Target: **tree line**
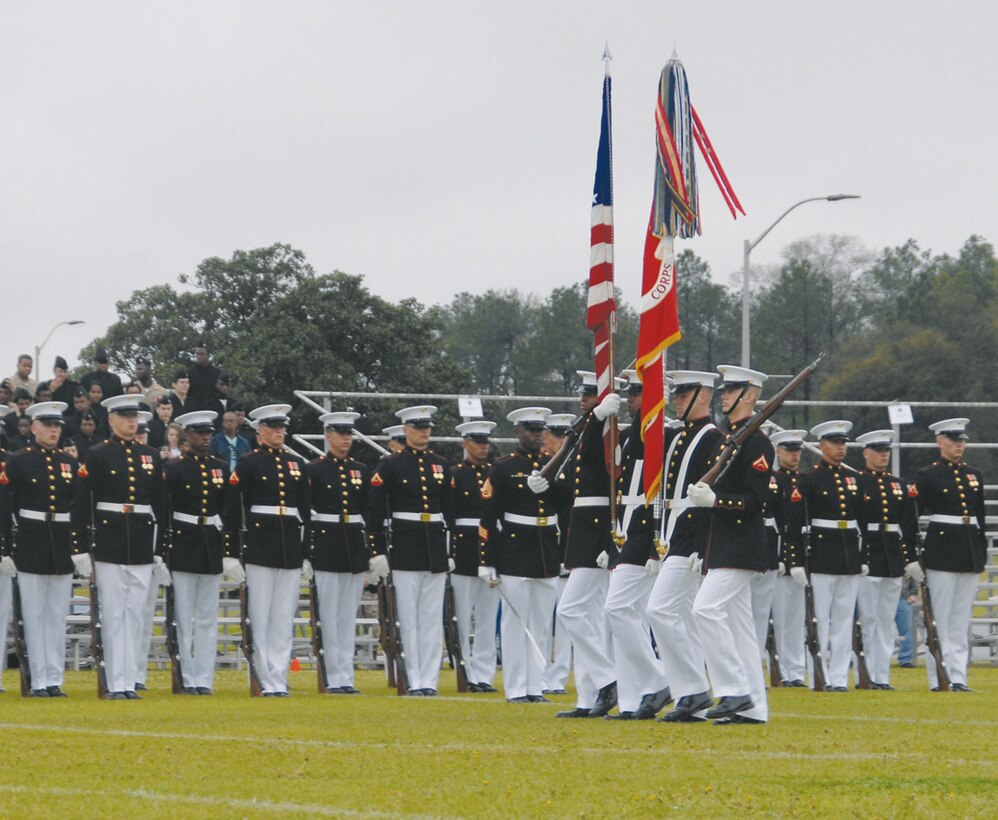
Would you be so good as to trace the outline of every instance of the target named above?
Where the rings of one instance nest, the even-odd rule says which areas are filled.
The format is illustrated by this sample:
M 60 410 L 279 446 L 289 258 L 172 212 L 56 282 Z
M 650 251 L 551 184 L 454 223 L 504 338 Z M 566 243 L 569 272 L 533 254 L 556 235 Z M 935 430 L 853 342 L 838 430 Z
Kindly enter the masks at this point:
M 194 345 L 204 342 L 233 380 L 233 394 L 249 405 L 288 400 L 295 389 L 372 392 L 508 395 L 567 395 L 578 387 L 577 369 L 592 369 L 592 337 L 585 324 L 586 282 L 567 283 L 541 295 L 509 289 L 457 293 L 447 305 L 425 305 L 411 298 L 391 303 L 367 289 L 361 276 L 340 272 L 317 274 L 301 251 L 284 244 L 207 259 L 176 282 L 139 290 L 117 304 L 118 321 L 80 353 L 87 363 L 98 345 L 108 349 L 114 369 L 131 373 L 139 356 L 152 358 L 158 380 L 168 387 L 173 373 L 189 362 Z M 796 398 L 852 400 L 990 401 L 998 346 L 998 265 L 992 245 L 972 235 L 955 257 L 924 250 L 913 240 L 874 254 L 849 237 L 816 235 L 787 246 L 781 264 L 752 270 L 752 366 L 770 374 L 794 374 L 824 351 L 826 360 Z M 688 248 L 678 256 L 679 308 L 683 339 L 668 350 L 668 367 L 705 370 L 740 361 L 741 289 L 716 283 L 707 264 Z M 883 408 L 794 408 L 786 408 L 775 421 L 784 426 L 808 426 L 830 417 L 850 418 L 861 432 L 889 425 Z M 618 298 L 617 363 L 622 368 L 635 357 L 638 321 L 637 311 Z M 364 414 L 367 433 L 392 423 L 394 403 L 359 398 L 351 404 Z M 903 430 L 905 440 L 931 440 L 925 425 L 938 418 L 964 414 L 947 408 L 916 409 L 914 426 Z M 990 411 L 970 412 L 974 440 L 998 440 L 998 421 Z M 441 407 L 441 428 L 457 422 L 456 407 Z M 904 456 L 906 470 L 926 462 L 930 452 Z M 971 451 L 971 460 L 987 469 L 989 451 Z M 299 422 L 314 426 L 314 413 L 298 408 Z

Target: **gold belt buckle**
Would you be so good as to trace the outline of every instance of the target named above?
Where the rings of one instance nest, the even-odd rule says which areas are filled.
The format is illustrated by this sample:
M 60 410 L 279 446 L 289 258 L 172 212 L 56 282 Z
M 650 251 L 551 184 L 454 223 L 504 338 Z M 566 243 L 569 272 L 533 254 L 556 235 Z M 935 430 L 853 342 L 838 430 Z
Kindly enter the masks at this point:
M 839 520 L 838 522 L 837 520 L 837 527 L 840 529 L 847 529 L 848 527 L 848 521 L 843 520 Z
M 122 504 L 122 513 L 132 513 L 134 509 L 134 505 L 130 503 Z
M 890 532 L 890 524 L 888 523 L 883 523 L 881 526 L 881 531 L 885 533 Z
M 544 527 L 548 526 L 548 516 L 539 516 L 537 519 L 537 527 Z
M 420 522 L 427 523 L 431 522 L 431 513 L 426 512 L 422 512 L 420 515 Z
M 971 519 L 969 515 L 965 515 L 961 516 L 962 523 L 965 525 L 969 525 L 971 523 Z
M 276 509 L 278 515 L 282 516 L 287 514 L 287 507 L 283 505 L 277 505 Z
M 346 514 L 345 513 L 342 517 L 342 523 L 349 523 L 350 521 L 350 515 Z

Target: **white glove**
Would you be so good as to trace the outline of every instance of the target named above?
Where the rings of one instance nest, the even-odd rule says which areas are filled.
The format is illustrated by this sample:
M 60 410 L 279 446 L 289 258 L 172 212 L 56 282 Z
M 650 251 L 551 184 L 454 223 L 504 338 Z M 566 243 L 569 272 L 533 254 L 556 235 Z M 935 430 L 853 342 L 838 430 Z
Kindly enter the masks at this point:
M 490 566 L 479 566 L 478 571 L 478 578 L 492 587 L 499 585 L 499 580 L 496 569 Z
M 456 569 L 456 563 L 454 559 L 449 557 L 448 560 L 448 572 L 451 573 Z
M 689 556 L 687 564 L 689 571 L 697 575 L 701 574 L 702 560 L 696 551 Z
M 152 574 L 155 580 L 162 586 L 169 586 L 173 583 L 169 570 L 160 556 L 154 556 Z
M 618 414 L 621 403 L 621 399 L 620 395 L 614 392 L 610 392 L 593 410 L 593 415 L 600 421 L 604 420 L 609 416 Z
M 597 556 L 596 561 L 597 566 L 601 569 L 607 569 L 609 562 L 609 557 L 608 553 L 604 550 Z
M 868 576 L 870 571 L 869 565 L 863 563 L 861 566 L 861 573 L 860 571 L 861 576 Z
M 548 490 L 550 485 L 549 481 L 547 479 L 540 475 L 539 471 L 533 471 L 527 479 L 527 484 L 530 490 L 536 494 L 540 494 Z
M 782 576 L 787 574 L 786 570 L 786 566 L 784 562 L 780 561 L 778 564 L 778 574 Z
M 659 573 L 661 566 L 661 560 L 652 558 L 647 561 L 646 560 L 645 569 L 646 574 L 653 576 L 657 575 Z
M 905 574 L 916 583 L 919 584 L 923 583 L 925 579 L 924 571 L 918 561 L 909 562 L 905 567 Z
M 570 574 L 569 571 L 564 563 L 561 563 L 559 570 L 559 577 L 566 577 Z
M 14 560 L 9 556 L 4 556 L 0 561 L 0 575 L 12 578 L 18 574 Z
M 698 482 L 689 486 L 687 493 L 688 497 L 696 507 L 701 507 L 712 508 L 716 500 L 716 495 L 712 489 L 706 484 L 702 482 Z
M 303 559 L 302 572 L 302 576 L 306 581 L 311 582 L 314 576 L 314 570 L 311 563 L 309 559 Z
M 233 557 L 223 557 L 222 561 L 223 567 L 223 572 L 233 581 L 240 584 L 246 581 L 246 576 L 245 571 L 238 558 Z
M 389 573 L 389 564 L 386 555 L 376 555 L 369 560 L 369 570 L 379 581 L 386 578 Z
M 800 587 L 805 588 L 808 584 L 806 572 L 803 567 L 792 567 L 790 570 L 790 576 Z
M 93 573 L 92 561 L 89 553 L 80 553 L 72 555 L 72 559 L 75 571 L 80 578 L 89 578 Z

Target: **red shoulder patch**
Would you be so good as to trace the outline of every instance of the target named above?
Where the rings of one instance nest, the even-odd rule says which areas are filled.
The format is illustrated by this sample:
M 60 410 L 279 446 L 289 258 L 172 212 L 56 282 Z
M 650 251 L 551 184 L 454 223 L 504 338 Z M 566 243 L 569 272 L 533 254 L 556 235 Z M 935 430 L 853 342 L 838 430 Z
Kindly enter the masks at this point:
M 0 485 L 9 485 L 9 480 L 7 475 L 5 469 L 0 469 Z
M 912 483 L 908 485 L 907 493 L 909 497 L 916 498 L 919 496 L 918 490 L 916 484 Z
M 770 472 L 770 466 L 765 456 L 766 455 L 761 455 L 751 464 L 752 468 L 760 472 Z
M 795 487 L 792 492 L 790 498 L 791 502 L 799 502 L 802 500 L 802 496 L 797 488 Z
M 77 474 L 80 478 L 85 478 L 89 475 L 85 464 L 80 464 L 78 469 Z
M 229 481 L 230 485 L 238 485 L 240 482 L 236 471 L 233 471 L 230 476 Z
M 375 472 L 371 479 L 371 485 L 377 487 L 382 486 L 384 482 L 379 472 Z

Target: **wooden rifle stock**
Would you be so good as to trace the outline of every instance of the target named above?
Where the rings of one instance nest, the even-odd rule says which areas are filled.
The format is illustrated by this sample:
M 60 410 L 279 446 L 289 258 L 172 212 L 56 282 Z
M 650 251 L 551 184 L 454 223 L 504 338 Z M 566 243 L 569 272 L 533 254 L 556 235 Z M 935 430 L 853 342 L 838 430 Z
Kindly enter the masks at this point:
M 920 583 L 923 605 L 923 613 L 926 630 L 926 647 L 935 664 L 937 675 L 937 686 L 940 691 L 950 691 L 951 684 L 943 656 L 942 649 L 939 639 L 938 629 L 933 610 L 930 592 L 927 584 L 925 580 Z
M 565 437 L 560 448 L 540 470 L 540 475 L 550 482 L 554 481 L 562 466 L 568 458 L 576 445 L 590 414 L 586 413 L 577 419 Z
M 778 688 L 782 687 L 782 677 L 775 635 L 775 626 L 774 619 L 770 617 L 768 623 L 768 627 L 765 648 L 767 652 L 769 661 L 770 685 L 771 688 Z
M 451 665 L 456 674 L 457 692 L 462 693 L 468 691 L 467 667 L 463 655 L 460 637 L 453 586 L 449 571 L 446 575 L 444 616 L 445 642 Z
M 711 487 L 723 475 L 731 461 L 746 440 L 762 427 L 765 422 L 779 409 L 787 398 L 805 381 L 811 376 L 824 356 L 823 352 L 809 365 L 796 375 L 776 394 L 768 400 L 758 412 L 753 415 L 746 425 L 735 433 L 721 448 L 715 462 L 699 481 Z
M 389 688 L 397 688 L 396 673 L 396 662 L 393 654 L 394 650 L 394 641 L 391 634 L 394 629 L 394 615 L 391 611 L 391 606 L 386 583 L 382 578 L 377 584 L 379 628 L 379 639 L 385 661 L 387 684 Z
M 866 661 L 862 631 L 861 621 L 857 608 L 854 614 L 854 619 L 852 641 L 852 646 L 856 661 L 857 689 L 869 690 L 873 688 Z
M 327 694 L 329 690 L 328 680 L 325 663 L 321 616 L 320 615 L 318 593 L 314 574 L 309 580 L 310 616 L 311 640 L 313 654 L 316 660 L 317 678 L 318 694 Z
M 824 672 L 823 656 L 818 636 L 817 623 L 812 586 L 810 582 L 810 576 L 808 576 L 808 585 L 804 588 L 805 600 L 805 611 L 806 643 L 808 651 L 812 659 L 812 680 L 814 691 L 821 692 L 827 691 L 827 684 Z
M 19 668 L 21 697 L 29 697 L 31 690 L 31 682 L 30 665 L 24 631 L 24 622 L 19 585 L 16 575 L 11 579 L 12 585 L 13 615 L 14 620 L 13 629 L 14 646 Z

